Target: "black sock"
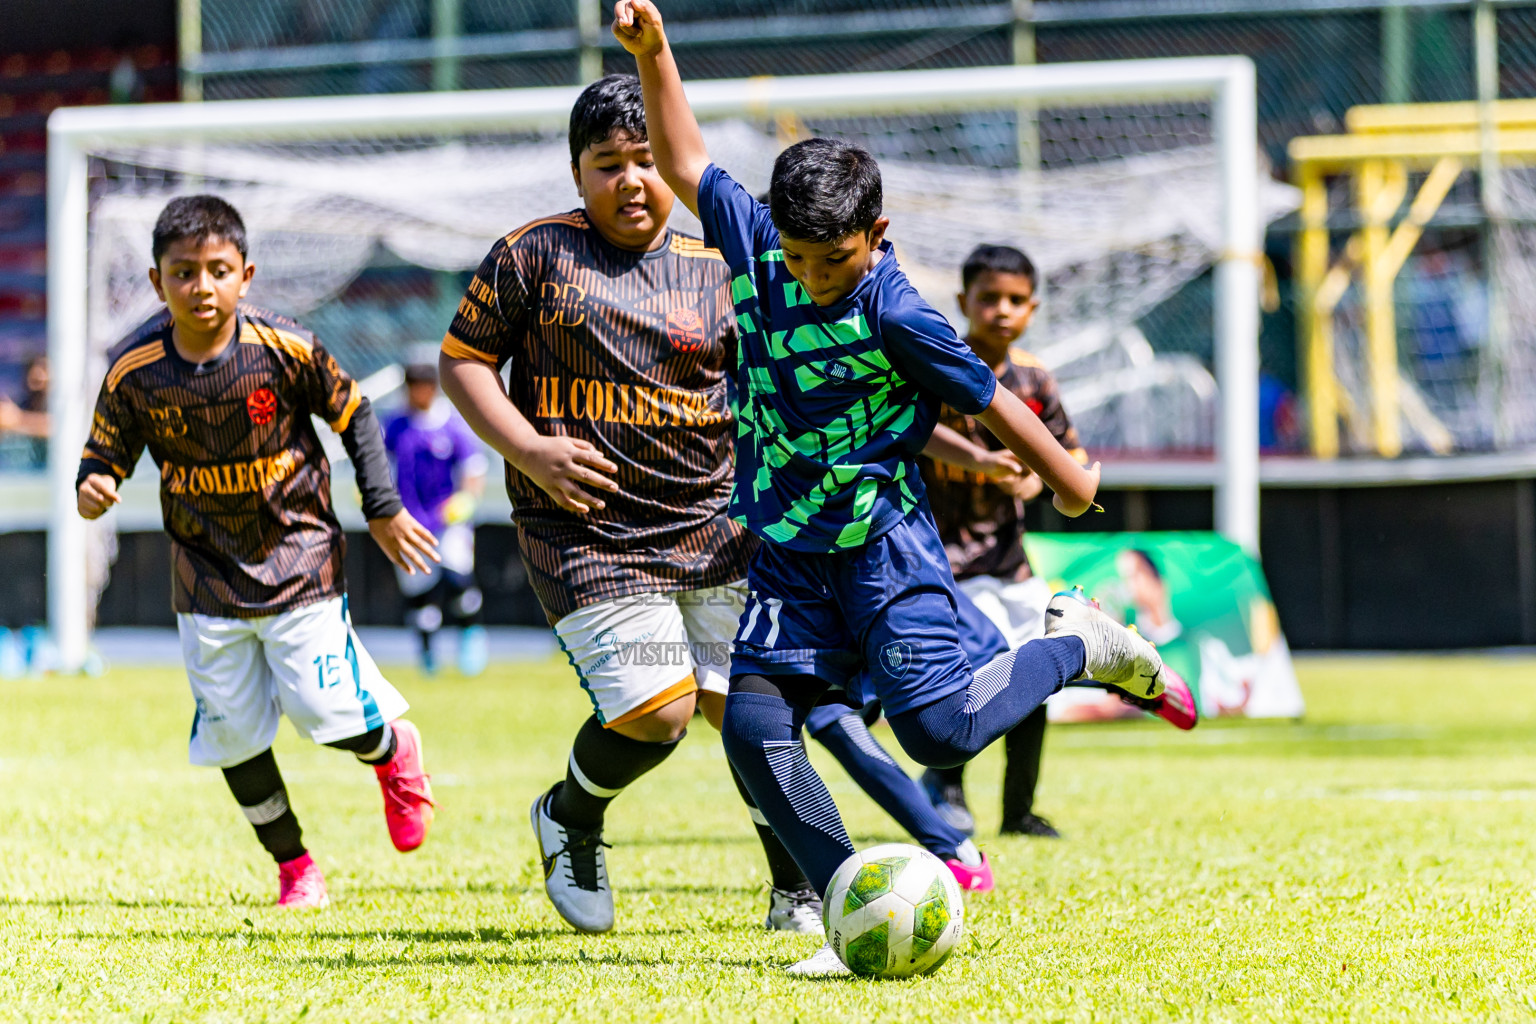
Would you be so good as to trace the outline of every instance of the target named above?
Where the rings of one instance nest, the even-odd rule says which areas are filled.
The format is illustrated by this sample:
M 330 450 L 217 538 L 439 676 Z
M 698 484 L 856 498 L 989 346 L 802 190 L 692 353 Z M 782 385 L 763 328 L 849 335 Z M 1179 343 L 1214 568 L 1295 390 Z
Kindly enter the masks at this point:
M 393 759 L 397 749 L 397 741 L 393 729 L 386 723 L 363 734 L 325 744 L 327 746 L 352 752 L 361 762 L 374 766 L 386 764 Z
M 810 883 L 754 803 L 739 774 L 731 767 L 731 775 L 741 797 L 746 804 L 763 848 L 770 872 L 771 884 L 777 888 L 794 892 L 810 889 Z
M 1046 707 L 1042 704 L 1009 733 L 1004 739 L 1005 759 L 1002 800 L 1002 821 L 1005 826 L 1032 814 L 1033 800 L 1038 780 L 1047 718 Z
M 626 787 L 666 759 L 676 748 L 682 737 L 663 743 L 645 743 L 604 728 L 594 714 L 583 724 L 573 744 L 566 779 L 556 789 L 548 807 L 549 816 L 566 827 L 588 830 L 601 828 L 607 805 Z
M 230 790 L 253 827 L 260 842 L 278 863 L 284 863 L 305 854 L 300 825 L 288 802 L 287 793 L 272 752 L 268 750 L 236 766 L 223 769 L 223 773 Z

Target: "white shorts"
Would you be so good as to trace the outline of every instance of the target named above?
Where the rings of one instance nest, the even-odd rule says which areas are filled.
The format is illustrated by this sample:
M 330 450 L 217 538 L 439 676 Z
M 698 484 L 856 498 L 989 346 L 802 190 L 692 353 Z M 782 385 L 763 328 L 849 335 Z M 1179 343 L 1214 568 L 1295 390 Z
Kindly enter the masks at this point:
M 300 734 L 319 744 L 359 736 L 404 714 L 408 703 L 383 676 L 352 630 L 344 596 L 268 616 L 246 619 L 190 614 L 177 614 L 179 635 L 196 708 L 189 745 L 189 759 L 196 765 L 232 767 L 268 750 L 276 736 L 280 717 L 286 715 Z
M 728 691 L 730 655 L 747 592 L 745 580 L 710 588 L 687 592 L 634 594 L 583 606 L 554 623 L 554 631 L 603 725 L 609 727 L 636 719 L 698 689 L 723 694 Z
M 1044 578 L 1034 577 L 1018 582 L 1007 582 L 988 575 L 982 575 L 957 582 L 960 589 L 1003 633 L 1011 649 L 1044 636 L 1045 612 L 1053 593 Z

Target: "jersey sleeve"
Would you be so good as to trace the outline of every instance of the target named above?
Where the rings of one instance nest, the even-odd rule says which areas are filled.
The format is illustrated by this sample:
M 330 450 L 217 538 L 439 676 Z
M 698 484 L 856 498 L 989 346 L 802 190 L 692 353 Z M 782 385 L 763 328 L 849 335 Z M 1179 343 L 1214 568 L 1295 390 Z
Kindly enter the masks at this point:
M 908 378 L 959 412 L 968 415 L 979 414 L 990 405 L 997 383 L 995 375 L 958 336 L 946 319 L 910 289 L 894 305 L 882 310 L 879 321 L 882 342 L 893 361 Z
M 741 185 L 717 165 L 711 164 L 701 178 L 698 193 L 698 209 L 705 244 L 720 251 L 731 268 L 739 268 L 749 259 L 780 248 L 779 236 L 766 206 L 759 202 Z
M 83 451 L 76 487 L 88 475 L 102 473 L 111 475 L 120 483 L 131 475 L 144 450 L 145 441 L 136 417 L 121 387 L 110 389 L 104 380 L 94 411 L 91 428 Z
M 528 236 L 524 236 L 516 250 L 501 239 L 490 250 L 471 281 L 442 342 L 442 352 L 450 358 L 477 360 L 499 368 L 511 358 L 517 344 L 525 336 L 529 299 L 524 277 L 527 254 L 520 251 Z
M 317 339 L 313 342 L 310 358 L 303 368 L 303 390 L 311 412 L 325 421 L 338 434 L 345 432 L 363 399 L 360 387 L 340 366 Z

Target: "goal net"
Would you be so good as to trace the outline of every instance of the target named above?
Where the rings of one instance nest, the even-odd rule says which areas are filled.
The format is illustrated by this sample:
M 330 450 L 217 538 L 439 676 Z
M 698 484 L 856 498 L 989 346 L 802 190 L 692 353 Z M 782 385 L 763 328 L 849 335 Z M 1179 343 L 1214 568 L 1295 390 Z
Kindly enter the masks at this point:
M 1064 400 L 1090 450 L 1154 456 L 1216 451 L 1224 464 L 1217 521 L 1240 541 L 1254 543 L 1256 494 L 1233 501 L 1234 483 L 1253 475 L 1251 427 L 1223 409 L 1223 401 L 1241 402 L 1251 420 L 1257 403 L 1229 388 L 1255 373 L 1259 226 L 1295 206 L 1291 189 L 1262 175 L 1256 164 L 1251 64 L 1239 57 L 691 83 L 689 89 L 713 158 L 751 189 L 765 192 L 773 159 L 790 140 L 834 134 L 863 144 L 880 159 L 891 238 L 906 272 L 929 301 L 955 319 L 960 264 L 974 245 L 997 242 L 1022 247 L 1040 268 L 1043 303 L 1025 342 L 1061 379 Z M 258 270 L 249 300 L 304 320 L 352 373 L 384 389 L 410 347 L 440 339 L 470 273 L 496 237 L 535 217 L 577 206 L 564 130 L 576 87 L 519 91 L 265 101 L 62 112 L 50 125 L 50 203 L 50 335 L 61 423 L 54 443 L 56 506 L 72 509 L 73 460 L 108 348 L 159 306 L 146 279 L 151 225 L 168 198 L 201 190 L 222 195 L 243 212 Z M 50 616 L 66 665 L 74 648 L 63 617 L 78 600 L 51 593 Z M 58 551 L 49 584 L 74 592 L 68 551 Z M 698 224 L 679 204 L 671 226 L 698 234 Z M 54 516 L 55 548 L 77 520 Z

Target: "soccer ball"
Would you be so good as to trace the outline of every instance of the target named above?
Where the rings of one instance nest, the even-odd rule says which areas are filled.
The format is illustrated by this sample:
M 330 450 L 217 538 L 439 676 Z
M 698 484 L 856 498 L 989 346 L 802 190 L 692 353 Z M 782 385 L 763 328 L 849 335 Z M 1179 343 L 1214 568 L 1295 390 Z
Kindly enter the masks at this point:
M 901 977 L 932 972 L 948 958 L 963 930 L 964 908 L 962 892 L 952 872 L 939 858 L 918 847 L 892 842 L 856 852 L 837 869 L 825 895 L 823 913 L 827 939 L 843 963 L 855 974 L 880 977 Z

